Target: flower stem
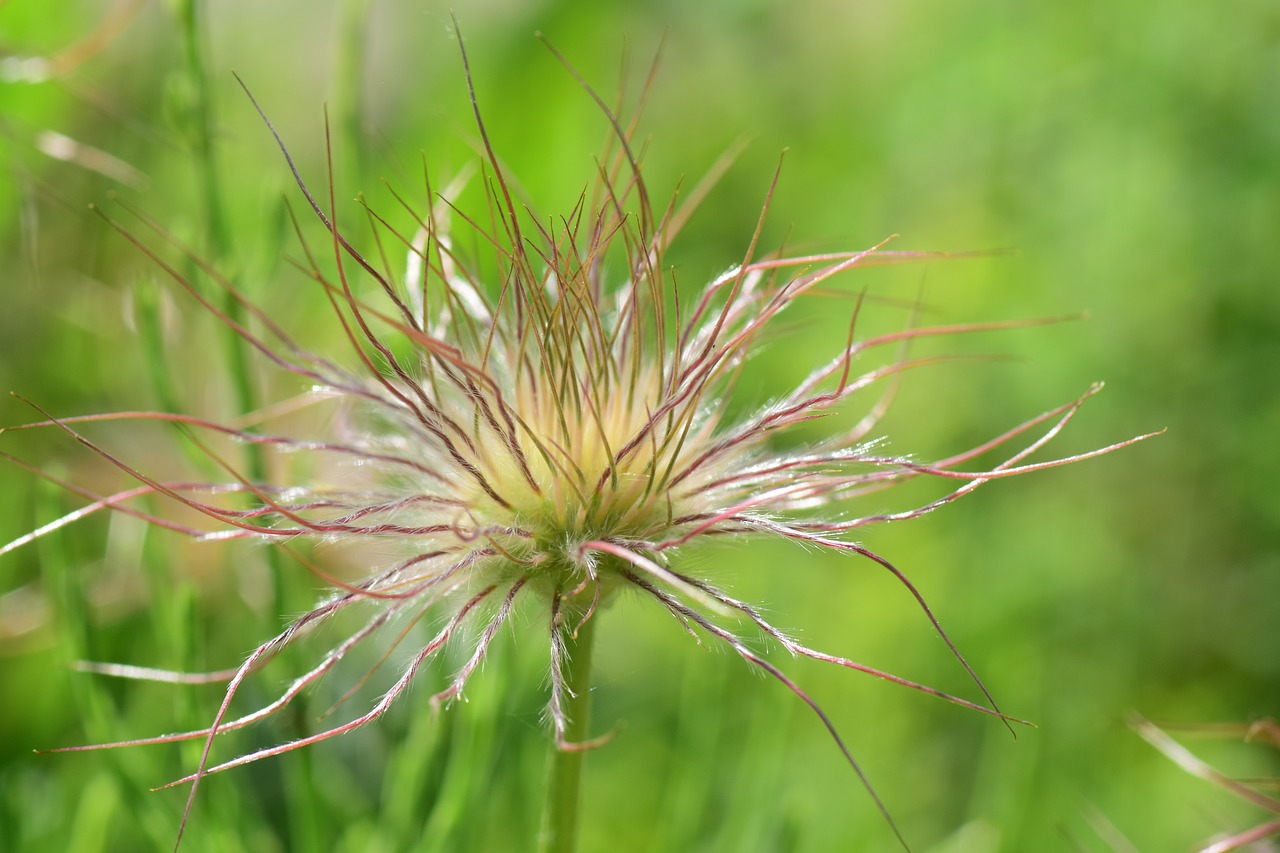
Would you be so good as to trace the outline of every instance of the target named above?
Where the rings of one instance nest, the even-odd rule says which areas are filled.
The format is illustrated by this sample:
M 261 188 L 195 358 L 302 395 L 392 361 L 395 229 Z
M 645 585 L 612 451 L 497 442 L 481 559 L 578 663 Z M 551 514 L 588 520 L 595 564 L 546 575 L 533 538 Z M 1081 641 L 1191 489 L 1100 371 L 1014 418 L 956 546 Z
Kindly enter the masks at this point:
M 576 847 L 579 809 L 581 801 L 580 783 L 585 749 L 561 749 L 553 731 L 547 794 L 539 843 L 539 853 L 573 853 Z M 590 693 L 592 661 L 597 618 L 590 618 L 578 628 L 576 635 L 570 631 L 565 631 L 563 669 L 567 690 L 566 715 L 568 721 L 563 739 L 571 744 L 583 744 L 587 739 L 591 697 Z

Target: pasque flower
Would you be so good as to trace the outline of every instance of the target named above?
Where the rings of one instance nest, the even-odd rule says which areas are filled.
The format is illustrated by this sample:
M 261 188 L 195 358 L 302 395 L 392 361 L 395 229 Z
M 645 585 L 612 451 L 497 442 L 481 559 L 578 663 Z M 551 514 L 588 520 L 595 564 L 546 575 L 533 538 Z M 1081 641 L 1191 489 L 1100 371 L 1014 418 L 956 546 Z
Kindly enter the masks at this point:
M 875 431 L 895 385 L 904 374 L 938 360 L 908 355 L 909 341 L 997 328 L 1002 324 L 909 327 L 893 333 L 861 338 L 853 307 L 848 338 L 792 390 L 743 416 L 727 416 L 739 371 L 783 311 L 820 285 L 832 285 L 862 267 L 931 257 L 874 246 L 842 254 L 787 256 L 762 250 L 758 228 L 741 259 L 695 294 L 681 289 L 663 256 L 717 175 L 711 175 L 682 202 L 656 205 L 644 180 L 629 127 L 597 98 L 614 134 L 589 190 L 560 219 L 537 219 L 518 203 L 477 111 L 489 205 L 482 214 L 464 214 L 444 192 L 421 211 L 405 200 L 411 226 L 371 211 L 381 231 L 378 254 L 404 256 L 403 267 L 373 259 L 336 225 L 332 202 L 297 183 L 326 237 L 304 244 L 306 270 L 349 346 L 341 357 L 314 352 L 193 253 L 188 254 L 237 306 L 234 314 L 192 284 L 187 274 L 123 226 L 115 225 L 258 357 L 289 373 L 342 413 L 331 435 L 303 437 L 175 413 L 135 412 L 44 419 L 107 459 L 135 481 L 126 491 L 104 496 L 67 482 L 89 505 L 8 547 L 93 511 L 114 510 L 199 539 L 253 539 L 284 546 L 303 540 L 367 543 L 380 560 L 359 583 L 333 582 L 331 594 L 254 649 L 228 679 L 224 700 L 206 729 L 127 743 L 205 739 L 200 765 L 180 782 L 198 783 L 201 777 L 355 730 L 380 717 L 451 637 L 470 637 L 470 656 L 432 703 L 445 703 L 461 694 L 513 609 L 526 599 L 540 603 L 550 638 L 549 722 L 564 763 L 560 785 L 574 785 L 576 755 L 590 745 L 585 728 L 591 633 L 623 590 L 667 612 L 689 633 L 728 648 L 788 687 L 817 714 L 861 778 L 861 771 L 820 708 L 749 640 L 765 638 L 791 653 L 864 672 L 940 696 L 935 690 L 805 646 L 689 567 L 681 555 L 712 537 L 776 537 L 869 559 L 898 578 L 941 632 L 923 598 L 900 570 L 856 541 L 861 527 L 925 515 L 990 481 L 1106 452 L 1124 444 L 1052 461 L 1026 461 L 1062 428 L 1089 394 L 1026 421 L 978 447 L 930 463 L 884 452 Z M 317 733 L 214 765 L 208 758 L 214 737 L 277 713 L 356 649 L 390 635 L 395 646 L 413 634 L 386 628 L 426 620 L 436 628 L 372 708 Z M 158 420 L 180 424 L 227 474 L 217 482 L 170 481 L 154 477 L 83 435 L 80 424 L 104 420 Z M 265 707 L 238 717 L 229 712 L 242 683 L 274 656 L 347 610 L 365 617 Z M 251 477 L 217 455 L 201 434 L 216 434 L 313 464 L 274 467 L 308 472 L 279 482 Z M 932 503 L 892 514 L 858 515 L 856 498 L 916 478 L 935 478 L 949 487 Z M 866 417 L 811 446 L 781 450 L 778 437 L 799 424 L 859 405 Z M 155 514 L 141 499 L 159 494 L 202 515 L 208 525 Z M 996 707 L 945 699 L 1003 717 Z

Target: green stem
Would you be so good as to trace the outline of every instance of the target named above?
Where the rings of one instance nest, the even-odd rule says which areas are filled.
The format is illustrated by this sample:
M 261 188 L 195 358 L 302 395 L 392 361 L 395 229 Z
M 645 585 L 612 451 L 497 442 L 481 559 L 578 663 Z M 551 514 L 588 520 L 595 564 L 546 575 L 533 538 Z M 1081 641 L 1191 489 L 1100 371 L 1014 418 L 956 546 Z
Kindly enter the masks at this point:
M 232 264 L 231 230 L 215 146 L 215 113 L 214 92 L 203 54 L 203 14 L 209 0 L 179 0 L 178 7 L 185 62 L 192 98 L 187 128 L 194 152 L 204 210 L 204 225 L 209 260 L 234 282 L 237 276 Z M 289 847 L 295 850 L 319 850 L 327 848 L 325 813 L 313 807 L 318 800 L 312 782 L 314 777 L 311 752 L 305 749 L 295 754 L 287 772 Z M 225 355 L 235 414 L 244 416 L 259 409 L 259 396 L 249 356 L 250 345 L 242 335 L 229 326 L 225 331 Z M 276 548 L 265 550 L 265 560 L 271 586 L 270 614 L 274 618 L 290 611 L 281 556 Z M 267 458 L 261 446 L 249 443 L 244 449 L 245 474 L 252 483 L 264 483 L 267 478 Z M 229 289 L 222 293 L 220 310 L 235 326 L 247 327 L 247 310 Z M 306 731 L 309 721 L 305 701 L 292 706 L 294 726 L 298 732 Z
M 581 799 L 580 785 L 583 761 L 587 750 L 564 750 L 559 748 L 553 736 L 547 794 L 539 845 L 540 853 L 572 853 L 576 847 L 579 810 Z M 568 720 L 564 739 L 573 745 L 586 742 L 589 724 L 591 675 L 595 631 L 598 618 L 592 618 L 580 627 L 575 635 L 566 630 L 564 634 L 565 651 L 563 669 L 567 698 L 565 711 Z
M 365 79 L 364 65 L 369 25 L 371 0 L 345 0 L 341 7 L 341 38 L 338 50 L 337 106 L 344 142 L 351 153 L 349 157 L 350 173 L 355 180 L 357 188 L 361 188 L 370 170 L 368 143 L 362 120 L 362 89 Z
M 201 35 L 200 0 L 184 0 L 180 6 L 184 50 L 192 96 L 188 129 L 193 147 L 204 207 L 204 226 L 211 262 L 224 266 L 230 259 L 229 227 L 213 140 L 214 112 L 212 87 L 204 64 Z M 257 408 L 257 396 L 247 355 L 248 346 L 233 328 L 227 328 L 226 348 L 237 414 L 247 414 Z M 246 321 L 244 306 L 229 292 L 224 292 L 220 308 L 233 323 L 243 326 Z M 261 449 L 252 444 L 247 449 L 251 480 L 261 481 L 264 465 Z
M 204 60 L 202 36 L 202 0 L 180 0 L 179 13 L 187 74 L 192 93 L 188 130 L 194 150 L 204 207 L 204 224 L 210 260 L 234 280 L 235 272 L 225 268 L 231 260 L 230 228 L 214 144 L 215 117 L 213 88 Z M 258 395 L 249 358 L 249 345 L 232 327 L 225 330 L 225 351 L 236 413 L 243 416 L 259 408 Z M 273 548 L 267 551 L 268 570 L 271 578 L 272 600 L 271 612 L 277 615 L 288 611 L 282 566 Z M 248 479 L 260 484 L 266 480 L 266 459 L 261 445 L 249 444 L 244 449 Z M 247 326 L 246 310 L 230 291 L 223 293 L 220 309 L 236 326 Z

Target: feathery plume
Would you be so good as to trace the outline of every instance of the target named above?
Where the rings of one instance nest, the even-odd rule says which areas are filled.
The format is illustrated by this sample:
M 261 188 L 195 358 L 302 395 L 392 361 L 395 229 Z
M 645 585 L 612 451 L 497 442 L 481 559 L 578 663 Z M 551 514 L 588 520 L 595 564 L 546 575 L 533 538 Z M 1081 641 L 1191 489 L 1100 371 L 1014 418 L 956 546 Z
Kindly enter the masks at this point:
M 489 208 L 482 217 L 461 212 L 445 191 L 422 213 L 403 201 L 416 225 L 403 229 L 370 209 L 383 259 L 397 250 L 406 260 L 402 274 L 363 252 L 336 224 L 332 183 L 326 200 L 311 192 L 264 113 L 309 208 L 326 233 L 323 252 L 303 241 L 305 266 L 350 349 L 341 359 L 311 351 L 214 268 L 140 213 L 141 221 L 222 289 L 248 320 L 235 318 L 149 243 L 112 219 L 107 220 L 261 358 L 312 388 L 312 395 L 343 412 L 338 430 L 316 439 L 175 413 L 130 412 L 59 418 L 43 411 L 39 426 L 61 430 L 122 471 L 133 484 L 109 496 L 45 475 L 89 503 L 0 549 L 1 554 L 96 511 L 120 512 L 195 539 L 366 543 L 389 558 L 356 584 L 330 578 L 332 593 L 254 649 L 225 679 L 225 696 L 207 728 L 87 748 L 202 740 L 205 747 L 192 773 L 170 784 L 190 783 L 190 804 L 203 777 L 353 731 L 381 717 L 448 641 L 469 637 L 471 655 L 431 703 L 438 706 L 460 696 L 515 607 L 530 599 L 544 608 L 550 640 L 549 722 L 559 749 L 573 753 L 600 743 L 579 738 L 585 710 L 571 655 L 613 600 L 626 590 L 664 610 L 694 637 L 721 645 L 783 684 L 815 713 L 874 799 L 874 792 L 828 716 L 782 669 L 748 644 L 752 634 L 797 655 L 872 675 L 1006 720 L 906 574 L 855 539 L 862 527 L 924 516 L 989 482 L 1102 454 L 1140 439 L 1050 461 L 1030 461 L 1098 388 L 962 453 L 927 464 L 884 452 L 874 433 L 901 376 L 938 359 L 908 357 L 912 340 L 1004 328 L 1000 323 L 918 327 L 860 339 L 853 309 L 847 341 L 788 393 L 739 418 L 726 409 L 740 369 L 782 312 L 806 294 L 864 267 L 942 256 L 886 250 L 883 243 L 842 254 L 790 256 L 762 251 L 758 226 L 742 259 L 689 298 L 665 264 L 664 254 L 726 163 L 719 164 L 683 203 L 654 206 L 633 142 L 634 130 L 583 82 L 614 131 L 589 191 L 561 219 L 542 221 L 522 210 L 489 139 L 473 89 L 471 96 L 482 146 Z M 708 538 L 768 536 L 868 559 L 902 583 L 987 699 L 983 706 L 813 648 L 789 636 L 749 605 L 688 568 L 680 554 Z M 214 764 L 210 756 L 215 737 L 277 714 L 356 649 L 390 632 L 389 655 L 411 632 L 383 628 L 425 620 L 438 626 L 376 703 L 364 713 L 305 737 Z M 227 475 L 218 481 L 167 480 L 152 476 L 84 435 L 82 427 L 100 421 L 163 421 L 181 426 Z M 347 611 L 366 614 L 363 621 L 267 705 L 239 717 L 230 711 L 242 684 L 276 655 Z M 347 471 L 270 482 L 249 476 L 217 455 L 201 434 L 229 437 L 272 453 L 310 460 L 309 471 Z M 950 484 L 943 497 L 906 511 L 862 516 L 849 512 L 855 499 L 919 477 Z M 775 436 L 869 397 L 865 418 L 814 446 L 780 451 Z M 204 524 L 146 509 L 155 495 L 196 513 Z M 142 668 L 98 666 L 99 672 L 155 678 Z M 381 293 L 378 303 L 362 295 L 356 279 L 372 282 Z M 485 248 L 485 259 L 460 247 L 469 241 Z

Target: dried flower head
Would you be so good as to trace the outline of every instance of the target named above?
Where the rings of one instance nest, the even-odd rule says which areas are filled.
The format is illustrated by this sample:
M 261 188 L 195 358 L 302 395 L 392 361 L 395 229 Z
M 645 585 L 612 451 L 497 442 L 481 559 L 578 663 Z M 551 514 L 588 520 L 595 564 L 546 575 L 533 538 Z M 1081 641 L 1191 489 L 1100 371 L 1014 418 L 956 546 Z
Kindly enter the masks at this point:
M 551 648 L 549 719 L 562 749 L 581 749 L 570 723 L 566 652 L 624 589 L 669 612 L 691 634 L 721 644 L 784 684 L 817 713 L 860 778 L 861 772 L 826 716 L 799 687 L 741 637 L 752 632 L 796 654 L 867 673 L 1002 717 L 1000 712 L 805 646 L 767 622 L 760 612 L 687 569 L 677 555 L 710 537 L 772 536 L 868 558 L 894 575 L 941 632 L 923 598 L 903 573 L 854 539 L 865 525 L 921 517 L 990 481 L 1103 453 L 1121 445 L 1045 463 L 1026 461 L 1064 426 L 1090 392 L 967 451 L 929 464 L 882 452 L 873 434 L 900 375 L 932 361 L 904 355 L 909 340 L 998 328 L 1001 324 L 920 327 L 859 339 L 854 308 L 847 342 L 789 393 L 741 418 L 725 417 L 738 371 L 782 311 L 814 288 L 862 267 L 932 257 L 875 246 L 844 254 L 793 257 L 760 252 L 758 228 L 741 260 L 692 296 L 680 292 L 663 256 L 725 163 L 681 202 L 655 207 L 632 144 L 633 132 L 592 92 L 614 132 L 591 189 L 562 219 L 542 221 L 521 210 L 475 109 L 486 162 L 489 210 L 478 217 L 460 212 L 445 191 L 423 213 L 404 202 L 417 227 L 400 228 L 376 212 L 381 258 L 398 250 L 407 260 L 402 272 L 362 252 L 335 224 L 332 188 L 326 205 L 293 170 L 300 190 L 327 234 L 324 251 L 304 243 L 307 270 L 351 348 L 342 360 L 312 352 L 200 258 L 179 246 L 238 306 L 233 313 L 199 291 L 182 271 L 121 225 L 115 226 L 263 359 L 292 374 L 345 413 L 338 431 L 319 440 L 172 413 L 138 412 L 46 419 L 135 479 L 130 489 L 106 496 L 64 482 L 90 504 L 3 549 L 98 510 L 112 510 L 198 539 L 253 539 L 284 546 L 299 540 L 369 543 L 378 554 L 396 554 L 354 585 L 333 580 L 333 592 L 254 650 L 228 680 L 224 699 L 208 728 L 130 743 L 204 739 L 202 761 L 188 777 L 192 796 L 201 777 L 355 730 L 381 716 L 464 623 L 477 622 L 470 658 L 432 702 L 445 703 L 461 693 L 519 600 L 534 599 L 545 608 Z M 278 713 L 361 644 L 389 633 L 393 649 L 409 632 L 380 630 L 394 622 L 414 624 L 430 613 L 439 627 L 371 709 L 307 737 L 212 765 L 208 758 L 214 737 Z M 227 472 L 220 482 L 166 481 L 151 476 L 81 434 L 78 423 L 104 420 L 159 420 L 315 461 L 305 478 L 275 483 L 240 472 L 197 438 L 198 445 Z M 235 718 L 228 711 L 243 682 L 286 647 L 349 609 L 368 617 L 267 706 Z M 934 502 L 895 514 L 855 515 L 848 510 L 857 497 L 923 476 L 956 484 Z M 804 449 L 780 451 L 774 436 L 868 395 L 876 395 L 857 425 Z M 158 494 L 209 519 L 209 526 L 154 514 L 140 500 Z M 357 278 L 381 289 L 379 304 L 363 296 Z M 998 462 L 973 471 L 966 466 L 998 453 Z M 462 244 L 481 244 L 486 254 L 464 252 Z M 453 239 L 459 222 L 470 238 Z

